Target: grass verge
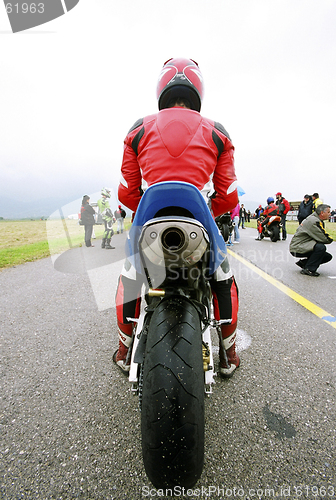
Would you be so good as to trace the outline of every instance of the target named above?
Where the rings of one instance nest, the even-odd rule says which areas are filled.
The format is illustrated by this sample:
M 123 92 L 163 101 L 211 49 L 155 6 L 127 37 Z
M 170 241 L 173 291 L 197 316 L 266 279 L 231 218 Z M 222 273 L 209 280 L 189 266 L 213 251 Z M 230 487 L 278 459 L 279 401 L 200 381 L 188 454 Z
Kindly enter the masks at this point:
M 73 220 L 59 221 L 32 221 L 28 220 L 20 221 L 5 220 L 0 222 L 0 269 L 6 268 L 37 260 L 51 255 L 63 252 L 71 247 L 77 247 L 83 245 L 84 228 L 78 225 L 78 222 Z M 326 230 L 336 241 L 336 223 L 326 222 Z M 298 226 L 298 221 L 288 221 L 286 225 L 288 234 L 294 234 Z M 102 236 L 104 229 L 102 225 L 94 226 L 95 234 L 98 239 Z M 246 227 L 256 228 L 256 220 L 252 219 L 250 223 L 245 223 Z M 125 230 L 129 229 L 131 224 L 128 218 L 125 222 Z
M 79 225 L 77 220 L 50 220 L 46 221 L 34 220 L 0 220 L 0 269 L 2 269 L 41 259 L 58 253 L 62 253 L 72 247 L 78 247 L 84 245 L 84 227 Z M 102 237 L 104 230 L 104 225 L 94 225 L 95 237 L 98 239 Z M 131 225 L 129 219 L 125 221 L 125 230 L 129 229 Z
M 0 249 L 0 268 L 12 267 L 13 266 L 47 257 L 50 255 L 49 246 L 48 241 L 44 241 L 40 242 L 27 244 L 10 248 L 4 248 Z

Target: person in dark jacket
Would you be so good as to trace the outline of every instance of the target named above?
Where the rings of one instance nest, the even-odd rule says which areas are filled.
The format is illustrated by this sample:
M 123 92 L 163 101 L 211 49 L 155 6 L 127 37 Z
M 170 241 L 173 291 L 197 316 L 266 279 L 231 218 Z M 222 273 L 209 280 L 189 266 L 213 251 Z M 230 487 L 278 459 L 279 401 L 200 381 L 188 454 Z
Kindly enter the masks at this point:
M 260 205 L 256 208 L 255 212 L 255 216 L 254 218 L 258 219 L 263 211 L 263 207 Z
M 239 214 L 239 218 L 238 229 L 241 223 L 242 230 L 243 229 L 245 229 L 245 225 L 246 215 L 247 215 L 246 210 L 244 206 L 244 204 L 242 204 L 240 208 Z
M 88 247 L 93 247 L 91 241 L 93 226 L 95 223 L 95 217 L 94 219 L 95 213 L 94 208 L 89 204 L 90 198 L 88 195 L 84 195 L 82 200 L 81 213 L 81 220 L 85 230 L 85 245 Z
M 297 217 L 298 219 L 299 224 L 301 224 L 303 220 L 309 216 L 312 212 L 313 206 L 313 201 L 311 196 L 307 194 L 306 193 L 303 200 L 300 204 Z

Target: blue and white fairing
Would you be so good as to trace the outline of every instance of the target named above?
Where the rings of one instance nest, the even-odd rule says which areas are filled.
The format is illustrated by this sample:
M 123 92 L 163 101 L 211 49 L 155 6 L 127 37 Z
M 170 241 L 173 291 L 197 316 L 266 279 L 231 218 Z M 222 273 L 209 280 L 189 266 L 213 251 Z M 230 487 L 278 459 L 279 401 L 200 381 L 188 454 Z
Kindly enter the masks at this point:
M 189 210 L 193 215 L 204 227 L 209 235 L 210 243 L 210 260 L 208 264 L 209 274 L 213 274 L 215 271 L 224 260 L 227 252 L 225 243 L 205 201 L 201 193 L 194 185 L 184 182 L 169 181 L 171 182 L 164 182 L 153 185 L 146 190 L 141 199 L 126 243 L 126 256 L 139 273 L 143 272 L 141 261 L 139 254 L 139 240 L 143 225 L 149 220 L 154 218 L 155 214 L 161 209 L 172 206 L 180 207 Z

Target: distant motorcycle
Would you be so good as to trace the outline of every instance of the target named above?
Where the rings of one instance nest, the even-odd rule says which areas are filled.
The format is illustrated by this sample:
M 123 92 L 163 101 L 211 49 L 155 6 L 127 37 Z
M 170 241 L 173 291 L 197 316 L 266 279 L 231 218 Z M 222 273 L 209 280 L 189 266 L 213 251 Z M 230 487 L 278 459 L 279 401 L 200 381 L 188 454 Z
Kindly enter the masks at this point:
M 231 237 L 234 227 L 235 223 L 232 221 L 230 213 L 225 213 L 215 218 L 215 221 L 220 231 L 225 242 L 230 244 L 231 242 Z
M 262 239 L 265 237 L 270 237 L 271 241 L 274 242 L 280 240 L 280 236 L 281 218 L 279 215 L 274 215 L 269 217 L 267 223 L 262 226 L 260 225 L 265 221 L 266 217 L 261 216 L 257 221 L 257 227 L 260 239 Z

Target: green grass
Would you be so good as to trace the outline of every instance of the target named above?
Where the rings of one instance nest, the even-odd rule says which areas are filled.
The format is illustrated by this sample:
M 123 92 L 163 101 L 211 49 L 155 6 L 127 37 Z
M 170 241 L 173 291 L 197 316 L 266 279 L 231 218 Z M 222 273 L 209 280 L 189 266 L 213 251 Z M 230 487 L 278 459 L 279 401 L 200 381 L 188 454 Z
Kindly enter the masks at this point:
M 74 220 L 37 221 L 25 220 L 20 221 L 8 220 L 0 220 L 0 269 L 6 268 L 47 257 L 52 254 L 60 253 L 71 247 L 80 247 L 84 242 L 84 228 L 78 225 L 78 222 Z M 336 241 L 336 223 L 332 223 L 326 222 L 326 230 Z M 288 234 L 294 234 L 298 226 L 298 221 L 288 221 L 286 225 Z M 102 236 L 104 229 L 102 225 L 96 226 L 94 228 L 96 236 L 98 239 Z M 250 223 L 246 223 L 246 227 L 256 228 L 256 220 L 252 219 Z M 130 220 L 126 218 L 125 225 L 126 231 L 131 225 Z
M 0 269 L 6 268 L 37 260 L 43 258 L 62 252 L 72 247 L 78 247 L 84 244 L 84 227 L 78 225 L 78 221 L 74 220 L 50 220 L 46 221 L 36 220 L 0 220 Z M 102 237 L 104 230 L 104 225 L 96 225 L 94 228 L 95 234 L 98 239 Z M 131 226 L 129 219 L 125 219 L 125 230 Z
M 43 241 L 45 242 L 40 242 L 8 248 L 0 249 L 0 268 L 5 268 L 24 263 L 25 262 L 37 260 L 46 257 L 50 256 L 49 246 L 47 241 Z

